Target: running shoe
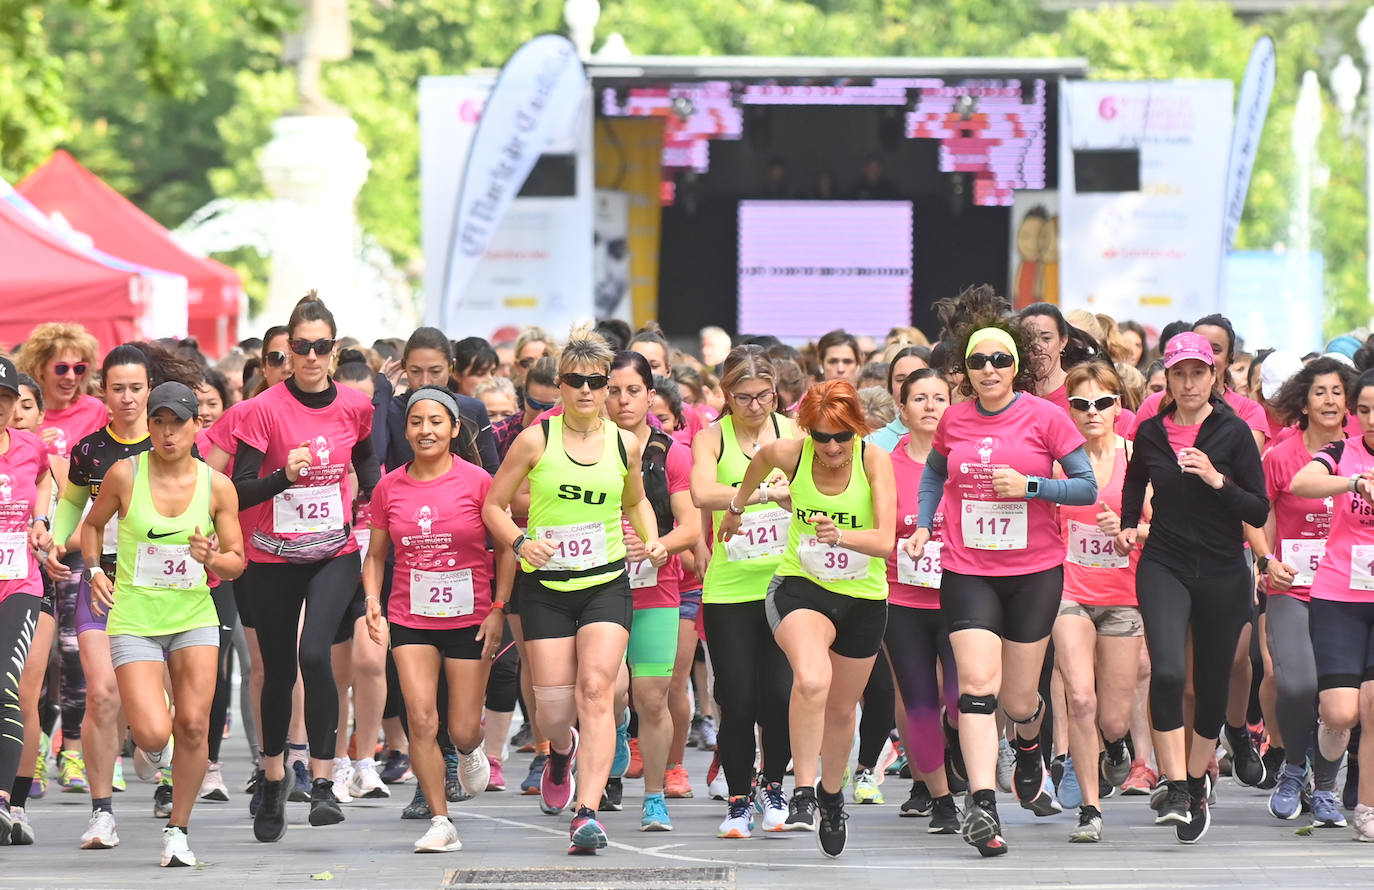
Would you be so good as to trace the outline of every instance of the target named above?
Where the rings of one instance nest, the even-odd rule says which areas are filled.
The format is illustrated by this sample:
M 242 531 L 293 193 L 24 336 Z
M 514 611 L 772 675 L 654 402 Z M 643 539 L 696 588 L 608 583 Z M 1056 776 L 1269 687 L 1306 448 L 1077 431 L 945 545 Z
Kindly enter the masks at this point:
M 528 722 L 523 722 L 515 734 L 510 738 L 509 743 L 518 753 L 530 753 L 535 751 L 535 741 L 532 728 Z
M 312 783 L 309 820 L 312 826 L 321 827 L 335 824 L 344 821 L 344 815 L 334 794 L 333 788 L 334 784 L 332 779 L 326 778 L 315 778 Z
M 1058 798 L 1062 806 L 1071 809 L 1083 806 L 1083 796 L 1077 773 L 1071 756 L 1066 756 L 1062 762 L 1062 776 L 1056 789 Z
M 1319 752 L 1323 758 L 1330 761 L 1339 762 L 1346 752 L 1351 733 L 1349 729 L 1337 730 L 1331 728 L 1319 718 L 1317 726 L 1317 741 Z
M 1176 839 L 1181 843 L 1190 845 L 1198 842 L 1207 832 L 1210 826 L 1210 807 L 1208 801 L 1210 778 L 1204 776 L 1201 789 L 1196 787 L 1197 782 L 1189 780 L 1189 822 L 1175 824 Z M 1233 759 L 1233 765 L 1237 762 Z
M 847 825 L 848 815 L 845 811 L 843 793 L 828 794 L 823 791 L 818 795 L 819 825 L 816 835 L 818 848 L 825 856 L 832 859 L 836 858 L 843 852 L 847 839 Z
M 110 849 L 119 845 L 120 841 L 117 833 L 115 819 L 112 812 L 104 810 L 93 810 L 90 815 L 88 827 L 81 837 L 80 842 L 80 849 Z
M 604 848 L 608 845 L 608 838 L 604 829 L 597 819 L 597 814 L 587 807 L 583 806 L 579 808 L 570 825 L 570 854 L 594 854 L 596 850 Z
M 127 789 L 127 783 L 125 779 L 122 764 L 122 757 L 116 757 L 112 774 L 112 790 L 116 792 L 125 792 Z
M 651 831 L 671 831 L 673 828 L 663 793 L 646 794 L 642 806 L 640 830 L 644 832 Z
M 422 790 L 417 782 L 412 801 L 403 808 L 400 818 L 404 820 L 431 820 L 434 814 Z
M 1004 793 L 1011 793 L 1013 789 L 1013 783 L 1016 761 L 1015 752 L 1010 743 L 1005 737 L 1000 737 L 998 744 L 998 751 L 996 773 L 996 781 L 998 790 Z M 952 784 L 950 790 L 954 790 Z
M 408 755 L 397 750 L 393 749 L 388 751 L 382 768 L 379 774 L 382 782 L 388 785 L 403 783 L 414 777 Z
M 307 802 L 311 801 L 312 781 L 308 769 L 304 760 L 296 760 L 291 763 L 290 772 L 287 776 L 292 779 L 292 785 L 289 794 L 289 801 L 294 802 Z
M 354 761 L 351 778 L 348 788 L 349 796 L 356 799 L 385 799 L 391 797 L 391 792 L 384 780 L 377 772 L 375 759 L 367 758 L 361 758 Z
M 448 802 L 453 803 L 469 800 L 472 796 L 463 785 L 459 777 L 460 757 L 456 749 L 444 753 L 445 773 L 445 794 Z
M 643 778 L 643 761 L 638 738 L 630 738 L 628 742 L 629 745 L 630 755 L 628 766 L 624 774 L 625 778 Z
M 140 780 L 147 782 L 151 781 L 158 775 L 159 771 L 170 766 L 173 752 L 173 744 L 170 736 L 167 743 L 160 751 L 146 751 L 138 747 L 134 747 L 133 760 L 136 774 Z
M 1017 797 L 1024 805 L 1034 801 L 1043 788 L 1046 771 L 1045 763 L 1042 757 L 1038 741 L 1034 740 L 1027 742 L 1018 739 L 1018 744 L 1013 746 L 1015 758 L 1012 784 Z
M 1345 827 L 1347 824 L 1333 790 L 1315 790 L 1312 795 L 1311 807 L 1312 823 L 1314 827 Z
M 1167 780 L 1160 786 L 1166 789 L 1160 805 L 1156 810 L 1158 814 L 1155 820 L 1155 825 L 1186 825 L 1192 818 L 1190 797 L 1186 781 Z
M 571 749 L 567 754 L 551 753 L 544 767 L 540 783 L 541 800 L 546 812 L 557 813 L 571 805 L 575 799 L 576 780 L 575 771 L 575 760 L 578 748 L 579 734 L 573 727 Z
M 262 791 L 262 799 L 254 820 L 254 835 L 259 842 L 275 842 L 283 837 L 287 828 L 285 813 L 285 806 L 288 797 L 295 783 L 294 777 L 288 772 L 281 780 L 273 781 L 264 777 L 261 783 Z
M 1268 812 L 1276 818 L 1284 820 L 1296 819 L 1300 813 L 1302 793 L 1306 778 L 1306 766 L 1285 764 L 1280 774 L 1278 783 L 1268 799 Z
M 0 798 L 0 846 L 10 845 L 14 822 L 14 818 L 7 798 Z
M 752 813 L 749 798 L 745 796 L 738 796 L 728 799 L 727 816 L 718 828 L 718 837 L 724 839 L 750 839 L 753 826 Z
M 818 804 L 814 788 L 804 786 L 794 790 L 789 802 L 789 812 L 785 824 L 785 830 L 790 831 L 802 830 L 807 831 L 815 831 L 817 827 L 817 812 Z
M 1156 783 L 1150 794 L 1149 803 L 1150 808 L 1158 814 L 1162 813 L 1167 801 L 1169 780 L 1163 773 L 1160 773 Z
M 1354 839 L 1363 842 L 1374 842 L 1374 807 L 1367 806 L 1362 804 L 1357 804 L 1354 809 L 1353 824 Z
M 158 774 L 158 784 L 154 791 L 153 800 L 153 814 L 155 818 L 169 818 L 172 812 L 173 794 L 172 773 L 170 768 L 162 768 Z
M 885 801 L 880 788 L 875 778 L 873 770 L 867 769 L 859 769 L 854 776 L 853 799 L 856 804 L 883 804 Z M 843 849 L 843 841 L 840 841 L 840 848 Z
M 1142 761 L 1137 761 L 1131 765 L 1129 776 L 1121 786 L 1123 795 L 1140 796 L 1150 794 L 1158 781 L 1158 774 Z
M 162 851 L 160 863 L 162 867 L 195 867 L 197 863 L 196 857 L 190 849 L 187 834 L 183 828 L 169 826 L 162 829 Z
M 333 793 L 336 800 L 339 804 L 350 803 L 353 799 L 350 793 L 350 787 L 354 778 L 354 768 L 350 759 L 345 756 L 334 758 L 332 764 L 332 773 Z
M 900 807 L 899 815 L 905 817 L 923 817 L 931 814 L 933 805 L 933 798 L 925 782 L 917 780 L 913 782 L 908 799 Z
M 503 762 L 500 760 L 490 760 L 490 773 L 487 786 L 485 790 L 489 792 L 497 792 L 506 790 L 503 769 Z
M 264 788 L 267 781 L 263 770 L 259 768 L 255 770 L 245 787 L 245 792 L 250 794 L 249 811 L 251 816 L 256 816 L 261 804 Z
M 931 820 L 926 831 L 931 834 L 958 834 L 961 827 L 960 815 L 952 794 L 948 794 L 942 797 L 933 799 L 930 811 Z
M 983 857 L 993 857 L 1004 854 L 1009 850 L 1001 833 L 1000 821 L 995 810 L 995 804 L 986 806 L 976 802 L 967 809 L 961 828 L 961 835 L 965 842 L 975 847 Z
M 666 798 L 675 799 L 687 799 L 693 797 L 693 791 L 687 771 L 682 763 L 669 765 L 665 772 L 664 787 L 664 794 Z
M 201 800 L 219 802 L 227 802 L 229 798 L 227 788 L 222 777 L 222 768 L 220 762 L 210 762 L 208 766 L 198 795 Z
M 40 750 L 35 766 L 29 795 L 30 799 L 41 799 L 46 795 L 48 780 L 46 759 Z
M 890 736 L 884 742 L 873 770 L 878 779 L 880 785 L 893 765 L 902 755 L 900 743 Z
M 422 837 L 414 843 L 414 852 L 419 853 L 441 853 L 458 851 L 463 848 L 455 826 L 447 816 L 432 816 L 430 820 L 430 827 Z
M 728 784 L 720 764 L 718 751 L 713 756 L 711 764 L 707 771 L 708 795 L 713 800 L 725 801 L 729 797 Z
M 12 825 L 9 843 L 16 846 L 23 845 L 33 845 L 35 841 L 35 833 L 29 821 L 24 807 L 11 807 L 10 813 L 12 820 Z
M 787 830 L 787 820 L 789 813 L 787 797 L 780 783 L 758 784 L 753 793 L 753 802 L 755 810 L 761 815 L 761 828 L 766 832 L 782 832 Z
M 66 793 L 82 793 L 87 791 L 84 760 L 81 752 L 73 750 L 61 750 L 58 756 L 59 772 L 58 783 Z
M 906 754 L 903 752 L 886 768 L 885 773 L 888 776 L 900 776 L 904 770 L 909 772 L 909 762 Z
M 487 788 L 491 773 L 490 762 L 483 747 L 479 744 L 473 751 L 467 754 L 459 753 L 458 775 L 460 782 L 469 795 L 475 795 L 484 792 Z
M 602 794 L 598 811 L 608 811 L 617 812 L 623 810 L 623 780 L 617 777 L 610 777 L 607 781 Z
M 539 782 L 548 758 L 548 754 L 537 754 L 532 760 L 527 778 L 521 783 L 520 790 L 523 795 L 534 795 L 539 793 Z
M 1102 815 L 1098 808 L 1091 806 L 1082 806 L 1080 809 L 1078 823 L 1069 836 L 1069 843 L 1095 843 L 1101 840 L 1102 834 Z
M 1271 745 L 1263 750 L 1262 757 L 1266 771 L 1266 780 L 1256 787 L 1266 790 L 1273 790 L 1277 785 L 1286 760 L 1286 754 L 1285 749 Z
M 707 747 L 702 739 L 701 730 L 703 719 L 703 715 L 694 715 L 691 719 L 686 744 L 687 747 L 701 749 L 705 750 Z
M 942 718 L 941 725 L 945 743 L 945 766 L 947 777 L 952 790 L 957 786 L 962 786 L 961 791 L 967 788 L 967 775 L 962 753 L 958 730 L 949 724 L 946 719 Z
M 615 727 L 615 742 L 614 753 L 609 775 L 613 777 L 624 777 L 630 766 L 631 755 L 629 729 L 630 712 L 628 708 L 622 713 L 622 718 Z
M 1124 737 L 1114 742 L 1106 742 L 1100 769 L 1102 778 L 1113 788 L 1121 787 L 1129 778 L 1133 770 L 1133 766 L 1129 750 Z
M 1266 777 L 1265 765 L 1254 745 L 1249 731 L 1243 727 L 1237 729 L 1228 725 L 1223 727 L 1222 742 L 1232 761 L 1232 775 L 1239 784 L 1249 787 L 1256 787 L 1263 783 Z
M 706 715 L 702 717 L 701 726 L 701 743 L 698 747 L 704 750 L 713 750 L 717 743 L 717 731 L 714 719 L 711 715 Z

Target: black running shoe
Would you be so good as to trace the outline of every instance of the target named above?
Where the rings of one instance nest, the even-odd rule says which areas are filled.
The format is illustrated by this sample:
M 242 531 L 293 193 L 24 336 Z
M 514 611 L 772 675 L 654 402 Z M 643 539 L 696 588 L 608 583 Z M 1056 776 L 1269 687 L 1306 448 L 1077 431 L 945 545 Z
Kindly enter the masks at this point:
M 311 791 L 309 821 L 312 826 L 319 827 L 336 824 L 343 821 L 345 817 L 333 792 L 333 781 L 329 778 L 315 778 L 312 784 Z
M 1190 797 L 1186 781 L 1169 780 L 1167 784 L 1167 793 L 1157 811 L 1158 815 L 1155 820 L 1155 825 L 1186 825 L 1191 819 Z
M 404 820 L 430 820 L 433 816 L 432 810 L 417 780 L 414 796 L 412 800 L 402 811 L 400 818 Z
M 1266 790 L 1274 789 L 1282 775 L 1286 759 L 1286 753 L 1284 748 L 1271 746 L 1262 754 L 1262 759 L 1266 772 L 1266 778 L 1257 787 Z
M 1225 748 L 1232 758 L 1232 775 L 1238 783 L 1250 787 L 1258 787 L 1265 781 L 1267 774 L 1265 765 L 1254 745 L 1248 729 L 1243 727 L 1236 729 L 1228 725 L 1223 728 L 1222 739 Z
M 818 806 L 815 792 L 813 788 L 803 786 L 794 790 L 789 802 L 789 814 L 785 822 L 786 830 L 791 831 L 798 830 L 817 831 L 817 810 Z
M 1210 808 L 1208 804 L 1208 798 L 1210 779 L 1205 778 L 1203 786 L 1199 792 L 1195 789 L 1190 793 L 1189 806 L 1189 822 L 1175 825 L 1176 837 L 1179 842 L 1185 844 L 1193 844 L 1199 841 L 1207 832 L 1210 826 Z
M 1000 822 L 994 808 L 986 807 L 975 802 L 966 813 L 961 830 L 961 835 L 965 841 L 976 848 L 983 857 L 992 857 L 1005 854 L 1009 850 L 1006 843 L 1000 832 Z
M 621 811 L 623 807 L 623 783 L 620 777 L 612 777 L 608 779 L 602 795 L 599 811 Z
M 948 782 L 951 790 L 955 793 L 961 793 L 967 790 L 967 773 L 963 758 L 958 730 L 950 725 L 946 719 L 942 717 L 941 724 L 945 741 L 945 765 Z
M 922 817 L 930 815 L 932 811 L 933 799 L 925 782 L 921 781 L 915 781 L 912 786 L 909 797 L 901 806 L 899 815 L 905 817 Z
M 1045 775 L 1045 765 L 1042 758 L 1038 741 L 1026 742 L 1018 738 L 1012 743 L 1015 754 L 1015 764 L 1013 778 L 1013 788 L 1018 799 L 1024 804 L 1028 804 L 1036 800 L 1043 788 Z
M 256 839 L 261 842 L 274 842 L 280 840 L 286 831 L 285 804 L 289 793 L 295 782 L 294 776 L 288 771 L 283 780 L 273 781 L 264 778 L 262 782 L 263 790 L 261 803 L 255 816 L 253 828 Z
M 836 858 L 843 852 L 847 838 L 847 823 L 848 816 L 844 808 L 843 794 L 828 794 L 822 790 L 818 796 L 819 826 L 817 833 L 818 847 L 827 858 Z
M 932 803 L 930 824 L 927 830 L 929 834 L 943 834 L 950 835 L 959 833 L 961 825 L 960 816 L 952 794 L 943 797 L 935 798 Z

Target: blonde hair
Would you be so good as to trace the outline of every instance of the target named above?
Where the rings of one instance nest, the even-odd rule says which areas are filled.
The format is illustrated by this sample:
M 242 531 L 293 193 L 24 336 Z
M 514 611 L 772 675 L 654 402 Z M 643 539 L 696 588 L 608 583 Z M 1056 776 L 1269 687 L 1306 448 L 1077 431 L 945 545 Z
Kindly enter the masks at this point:
M 36 326 L 18 353 L 16 360 L 17 370 L 41 382 L 45 365 L 62 351 L 71 350 L 78 352 L 88 364 L 94 365 L 96 360 L 97 341 L 81 324 L 61 322 L 48 322 Z
M 602 373 L 608 374 L 614 355 L 606 339 L 596 332 L 590 324 L 583 324 L 572 329 L 559 357 L 559 374 L 567 373 L 580 366 L 590 366 L 600 368 Z
M 913 345 L 930 347 L 931 343 L 927 337 L 919 328 L 912 326 L 898 326 L 890 329 L 885 339 L 888 346 L 899 345 Z
M 867 424 L 870 430 L 875 430 L 883 428 L 893 421 L 897 414 L 897 407 L 895 401 L 887 390 L 880 386 L 871 386 L 858 389 L 858 398 Z
M 737 388 L 748 380 L 757 379 L 766 381 L 770 387 L 776 391 L 776 371 L 764 348 L 751 344 L 733 347 L 722 363 L 722 371 L 720 379 L 720 387 L 726 398 L 726 403 L 722 414 L 730 413 L 730 398 Z
M 474 398 L 481 399 L 483 395 L 494 392 L 507 396 L 512 399 L 513 403 L 518 404 L 515 386 L 509 378 L 497 376 L 484 379 L 474 390 Z
M 525 347 L 531 343 L 543 343 L 545 348 L 543 355 L 557 358 L 559 353 L 559 347 L 555 338 L 541 327 L 535 326 L 528 326 L 521 331 L 514 344 L 514 355 L 517 359 Z

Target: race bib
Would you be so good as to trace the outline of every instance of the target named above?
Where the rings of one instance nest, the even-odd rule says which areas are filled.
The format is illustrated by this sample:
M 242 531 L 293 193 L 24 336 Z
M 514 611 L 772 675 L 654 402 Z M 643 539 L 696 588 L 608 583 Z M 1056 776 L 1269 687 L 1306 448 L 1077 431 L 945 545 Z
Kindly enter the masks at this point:
M 1322 537 L 1312 539 L 1283 539 L 1280 543 L 1281 561 L 1295 569 L 1292 587 L 1311 587 L 1315 579 L 1315 573 L 1319 564 L 1325 553 L 1327 540 Z
M 370 545 L 371 531 L 370 527 L 358 526 L 355 530 L 354 537 L 361 554 L 365 558 Z
M 942 571 L 940 557 L 943 543 L 929 540 L 925 545 L 921 557 L 914 560 L 908 556 L 904 547 L 899 543 L 897 550 L 898 583 L 933 589 L 939 589 L 941 585 Z
M 1374 545 L 1354 545 L 1351 549 L 1350 585 L 1352 589 L 1369 591 L 1374 589 Z
M 558 571 L 580 571 L 607 564 L 607 541 L 604 523 L 598 522 L 588 522 L 574 525 L 548 527 L 539 530 L 539 537 L 555 546 L 555 552 L 543 569 Z
M 802 534 L 799 539 L 798 548 L 799 561 L 804 572 L 820 581 L 841 581 L 862 579 L 867 575 L 870 557 L 840 546 L 821 544 L 814 534 Z
M 474 589 L 471 569 L 437 572 L 414 570 L 410 571 L 410 610 L 413 615 L 434 618 L 447 618 L 472 614 L 474 610 Z
M 24 580 L 28 574 L 28 551 L 27 534 L 23 532 L 12 532 L 8 533 L 0 533 L 0 580 Z
M 189 545 L 161 545 L 140 543 L 136 548 L 134 584 L 140 587 L 167 589 L 188 589 L 207 583 L 203 565 L 191 558 Z
M 278 534 L 301 533 L 311 533 L 338 530 L 344 528 L 345 518 L 339 485 L 327 485 L 314 487 L 293 487 L 276 495 L 273 499 L 273 531 Z
M 1028 532 L 1028 504 L 1023 501 L 988 501 L 964 500 L 961 529 L 963 545 L 971 549 L 988 550 L 1013 550 L 1026 548 Z
M 724 544 L 728 562 L 779 556 L 785 552 L 791 515 L 788 511 L 776 508 L 742 514 L 740 529 Z
M 1129 555 L 1123 556 L 1116 552 L 1113 539 L 1102 532 L 1098 526 L 1069 519 L 1068 525 L 1069 531 L 1068 561 L 1076 565 L 1094 568 L 1124 569 L 1129 567 Z
M 628 568 L 629 582 L 632 589 L 652 588 L 658 586 L 658 568 L 653 565 L 650 560 L 646 559 L 635 562 L 628 562 Z

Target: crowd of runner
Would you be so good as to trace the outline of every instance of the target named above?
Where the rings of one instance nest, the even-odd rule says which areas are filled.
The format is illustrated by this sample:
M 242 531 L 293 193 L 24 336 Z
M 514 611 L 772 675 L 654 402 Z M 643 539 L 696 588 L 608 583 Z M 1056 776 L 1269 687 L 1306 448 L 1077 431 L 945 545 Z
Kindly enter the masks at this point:
M 341 339 L 328 306 L 312 292 L 285 321 L 213 365 L 189 341 L 127 342 L 102 355 L 80 325 L 42 323 L 0 370 L 0 628 L 10 667 L 0 678 L 0 845 L 37 842 L 26 811 L 53 790 L 90 795 L 89 823 L 43 842 L 100 851 L 119 845 L 114 799 L 127 790 L 125 759 L 151 788 L 164 866 L 195 866 L 189 828 L 193 807 L 231 801 L 220 748 L 238 729 L 254 764 L 243 788 L 257 841 L 283 841 L 289 802 L 307 803 L 312 827 L 345 822 L 348 802 L 413 790 L 398 815 L 424 822 L 417 853 L 462 849 L 450 804 L 489 792 L 527 793 L 547 815 L 569 814 L 569 853 L 604 849 L 630 780 L 642 780 L 639 830 L 673 831 L 669 801 L 704 794 L 722 801 L 721 839 L 806 831 L 832 859 L 848 842 L 847 805 L 883 805 L 885 777 L 911 780 L 897 811 L 992 856 L 1008 852 L 998 794 L 1043 818 L 1070 811 L 1069 842 L 1100 841 L 1111 796 L 1148 794 L 1156 823 L 1191 845 L 1208 833 L 1219 773 L 1264 790 L 1273 817 L 1352 829 L 1356 840 L 1374 840 L 1374 740 L 1374 342 L 1340 336 L 1321 353 L 1245 351 L 1229 320 L 1216 314 L 1149 333 L 1137 324 L 1038 303 L 1018 312 L 986 286 L 937 302 L 938 338 L 899 326 L 880 344 L 837 329 L 803 347 L 706 328 L 698 354 L 674 348 L 659 329 L 606 321 L 556 335 L 532 326 L 496 343 L 420 327 L 406 341 Z M 714 752 L 708 773 L 688 776 L 686 746 Z M 230 727 L 230 697 L 238 681 L 242 727 Z

